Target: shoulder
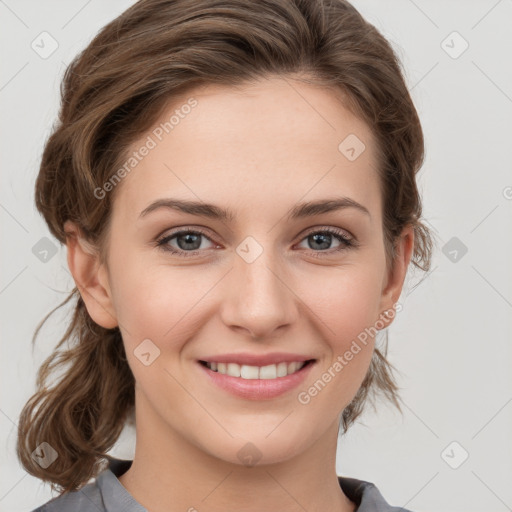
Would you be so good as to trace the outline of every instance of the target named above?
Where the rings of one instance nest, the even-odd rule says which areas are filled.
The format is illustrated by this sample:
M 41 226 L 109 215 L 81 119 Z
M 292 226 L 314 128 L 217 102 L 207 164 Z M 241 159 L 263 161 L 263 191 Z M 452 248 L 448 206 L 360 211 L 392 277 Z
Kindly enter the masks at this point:
M 101 471 L 94 480 L 78 490 L 63 494 L 54 498 L 31 512 L 115 512 L 119 510 L 126 512 L 147 512 L 128 492 L 117 479 L 131 466 L 132 461 L 119 459 L 107 456 L 109 462 L 108 467 Z
M 63 512 L 71 510 L 82 512 L 104 512 L 105 510 L 99 488 L 96 481 L 86 485 L 82 488 L 76 491 L 72 491 L 53 498 L 31 512 Z
M 374 483 L 353 478 L 338 476 L 339 483 L 346 496 L 357 505 L 357 512 L 414 512 L 410 510 L 402 507 L 396 507 L 389 504 L 384 498 L 380 491 Z

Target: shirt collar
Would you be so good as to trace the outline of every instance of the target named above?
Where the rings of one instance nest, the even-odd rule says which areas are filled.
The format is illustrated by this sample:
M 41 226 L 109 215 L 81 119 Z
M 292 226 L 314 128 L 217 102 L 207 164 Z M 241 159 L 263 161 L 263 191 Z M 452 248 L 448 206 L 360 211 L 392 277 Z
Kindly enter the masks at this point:
M 96 480 L 102 494 L 106 512 L 115 512 L 121 509 L 124 512 L 148 512 L 140 503 L 139 504 L 117 478 L 123 474 L 129 469 L 133 461 L 114 458 L 107 455 L 109 463 L 109 467 L 99 474 Z M 392 512 L 396 509 L 387 503 L 378 489 L 373 483 L 353 478 L 337 476 L 340 486 L 345 494 L 357 507 L 355 512 Z M 401 508 L 401 512 L 411 512 Z

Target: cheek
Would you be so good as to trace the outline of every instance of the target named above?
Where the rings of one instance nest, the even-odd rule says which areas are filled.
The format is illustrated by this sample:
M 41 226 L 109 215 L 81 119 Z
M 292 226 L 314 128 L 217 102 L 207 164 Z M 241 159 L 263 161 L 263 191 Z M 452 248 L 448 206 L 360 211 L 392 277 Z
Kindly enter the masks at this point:
M 309 316 L 316 318 L 315 331 L 321 330 L 323 339 L 328 355 L 320 361 L 318 370 L 299 391 L 297 397 L 299 412 L 310 417 L 322 417 L 325 425 L 331 424 L 355 396 L 367 373 L 373 353 L 375 334 L 372 329 L 378 316 L 376 313 L 379 302 L 378 272 L 355 266 L 347 267 L 339 271 L 336 279 L 325 281 L 324 286 L 312 287 L 307 300 L 315 314 Z M 317 280 L 317 285 L 323 284 Z
M 164 400 L 166 408 L 170 403 L 175 406 L 184 400 L 183 391 L 173 378 L 165 372 L 174 366 L 185 350 L 190 339 L 197 333 L 205 319 L 201 317 L 204 308 L 205 294 L 216 280 L 204 276 L 193 279 L 190 272 L 179 272 L 186 269 L 171 269 L 165 266 L 131 265 L 127 261 L 118 270 L 114 300 L 117 315 L 129 365 L 147 400 L 153 402 L 156 408 L 159 400 Z M 160 393 L 154 391 L 166 389 L 165 398 L 159 398 Z
M 146 338 L 152 339 L 159 346 L 173 339 L 183 339 L 183 330 L 187 325 L 188 316 L 201 300 L 205 293 L 212 285 L 207 286 L 209 281 L 208 276 L 199 276 L 195 275 L 185 268 L 179 268 L 172 269 L 163 265 L 148 265 L 141 259 L 127 257 L 112 270 L 112 278 L 114 285 L 112 289 L 114 306 L 123 336 L 131 345 L 137 344 Z M 181 332 L 180 336 L 176 335 L 177 331 Z
M 316 274 L 314 278 L 304 276 L 297 295 L 303 300 L 309 310 L 309 316 L 316 320 L 316 326 L 322 326 L 322 331 L 332 350 L 338 353 L 345 351 L 348 344 L 366 329 L 374 325 L 379 315 L 378 309 L 381 297 L 379 284 L 382 280 L 377 264 L 373 267 L 354 264 L 335 269 L 331 268 L 322 275 Z
M 319 406 L 332 393 L 338 398 L 340 407 L 348 404 L 364 379 L 372 357 L 376 331 L 375 324 L 379 317 L 380 289 L 381 277 L 378 264 L 372 267 L 355 264 L 331 271 L 329 279 L 317 279 L 314 286 L 309 282 L 308 292 L 303 288 L 304 301 L 314 313 L 309 316 L 316 319 L 315 330 L 321 330 L 329 355 L 321 364 L 320 370 L 324 383 L 328 383 L 330 389 L 318 402 Z M 323 389 L 321 383 L 317 387 Z

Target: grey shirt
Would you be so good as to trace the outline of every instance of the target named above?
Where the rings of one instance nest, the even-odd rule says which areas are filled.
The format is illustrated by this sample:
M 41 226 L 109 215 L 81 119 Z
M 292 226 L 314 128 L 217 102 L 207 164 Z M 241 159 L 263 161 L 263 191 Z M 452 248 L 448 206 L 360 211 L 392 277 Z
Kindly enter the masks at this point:
M 70 492 L 56 497 L 31 512 L 148 512 L 145 508 L 135 500 L 117 478 L 127 471 L 132 464 L 132 460 L 123 460 L 109 457 L 109 466 L 96 477 L 95 481 L 87 484 L 79 490 Z M 390 506 L 373 483 L 352 478 L 338 476 L 340 486 L 347 497 L 358 506 L 355 512 L 412 512 L 404 508 Z

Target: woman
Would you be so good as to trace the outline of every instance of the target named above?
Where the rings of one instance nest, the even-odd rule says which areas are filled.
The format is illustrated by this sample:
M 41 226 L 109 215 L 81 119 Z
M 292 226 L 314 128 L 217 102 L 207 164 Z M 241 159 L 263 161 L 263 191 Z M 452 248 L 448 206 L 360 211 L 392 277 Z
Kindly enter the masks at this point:
M 428 271 L 432 246 L 430 233 L 421 221 L 421 203 L 415 179 L 423 159 L 423 132 L 394 52 L 383 36 L 346 1 L 141 0 L 104 28 L 68 68 L 64 78 L 60 122 L 46 144 L 36 185 L 36 204 L 55 237 L 68 248 L 68 265 L 77 286 L 65 302 L 75 300 L 75 313 L 58 349 L 39 370 L 38 390 L 21 412 L 17 454 L 28 472 L 52 484 L 62 494 L 36 510 L 44 511 L 293 510 L 353 511 L 394 510 L 372 483 L 335 474 L 338 431 L 347 432 L 374 393 L 381 392 L 400 408 L 391 366 L 375 343 L 376 333 L 390 325 L 400 308 L 398 301 L 409 264 Z M 127 421 L 136 423 L 136 444 L 133 462 L 107 456 Z M 46 385 L 52 371 L 61 364 L 66 369 L 51 389 Z

